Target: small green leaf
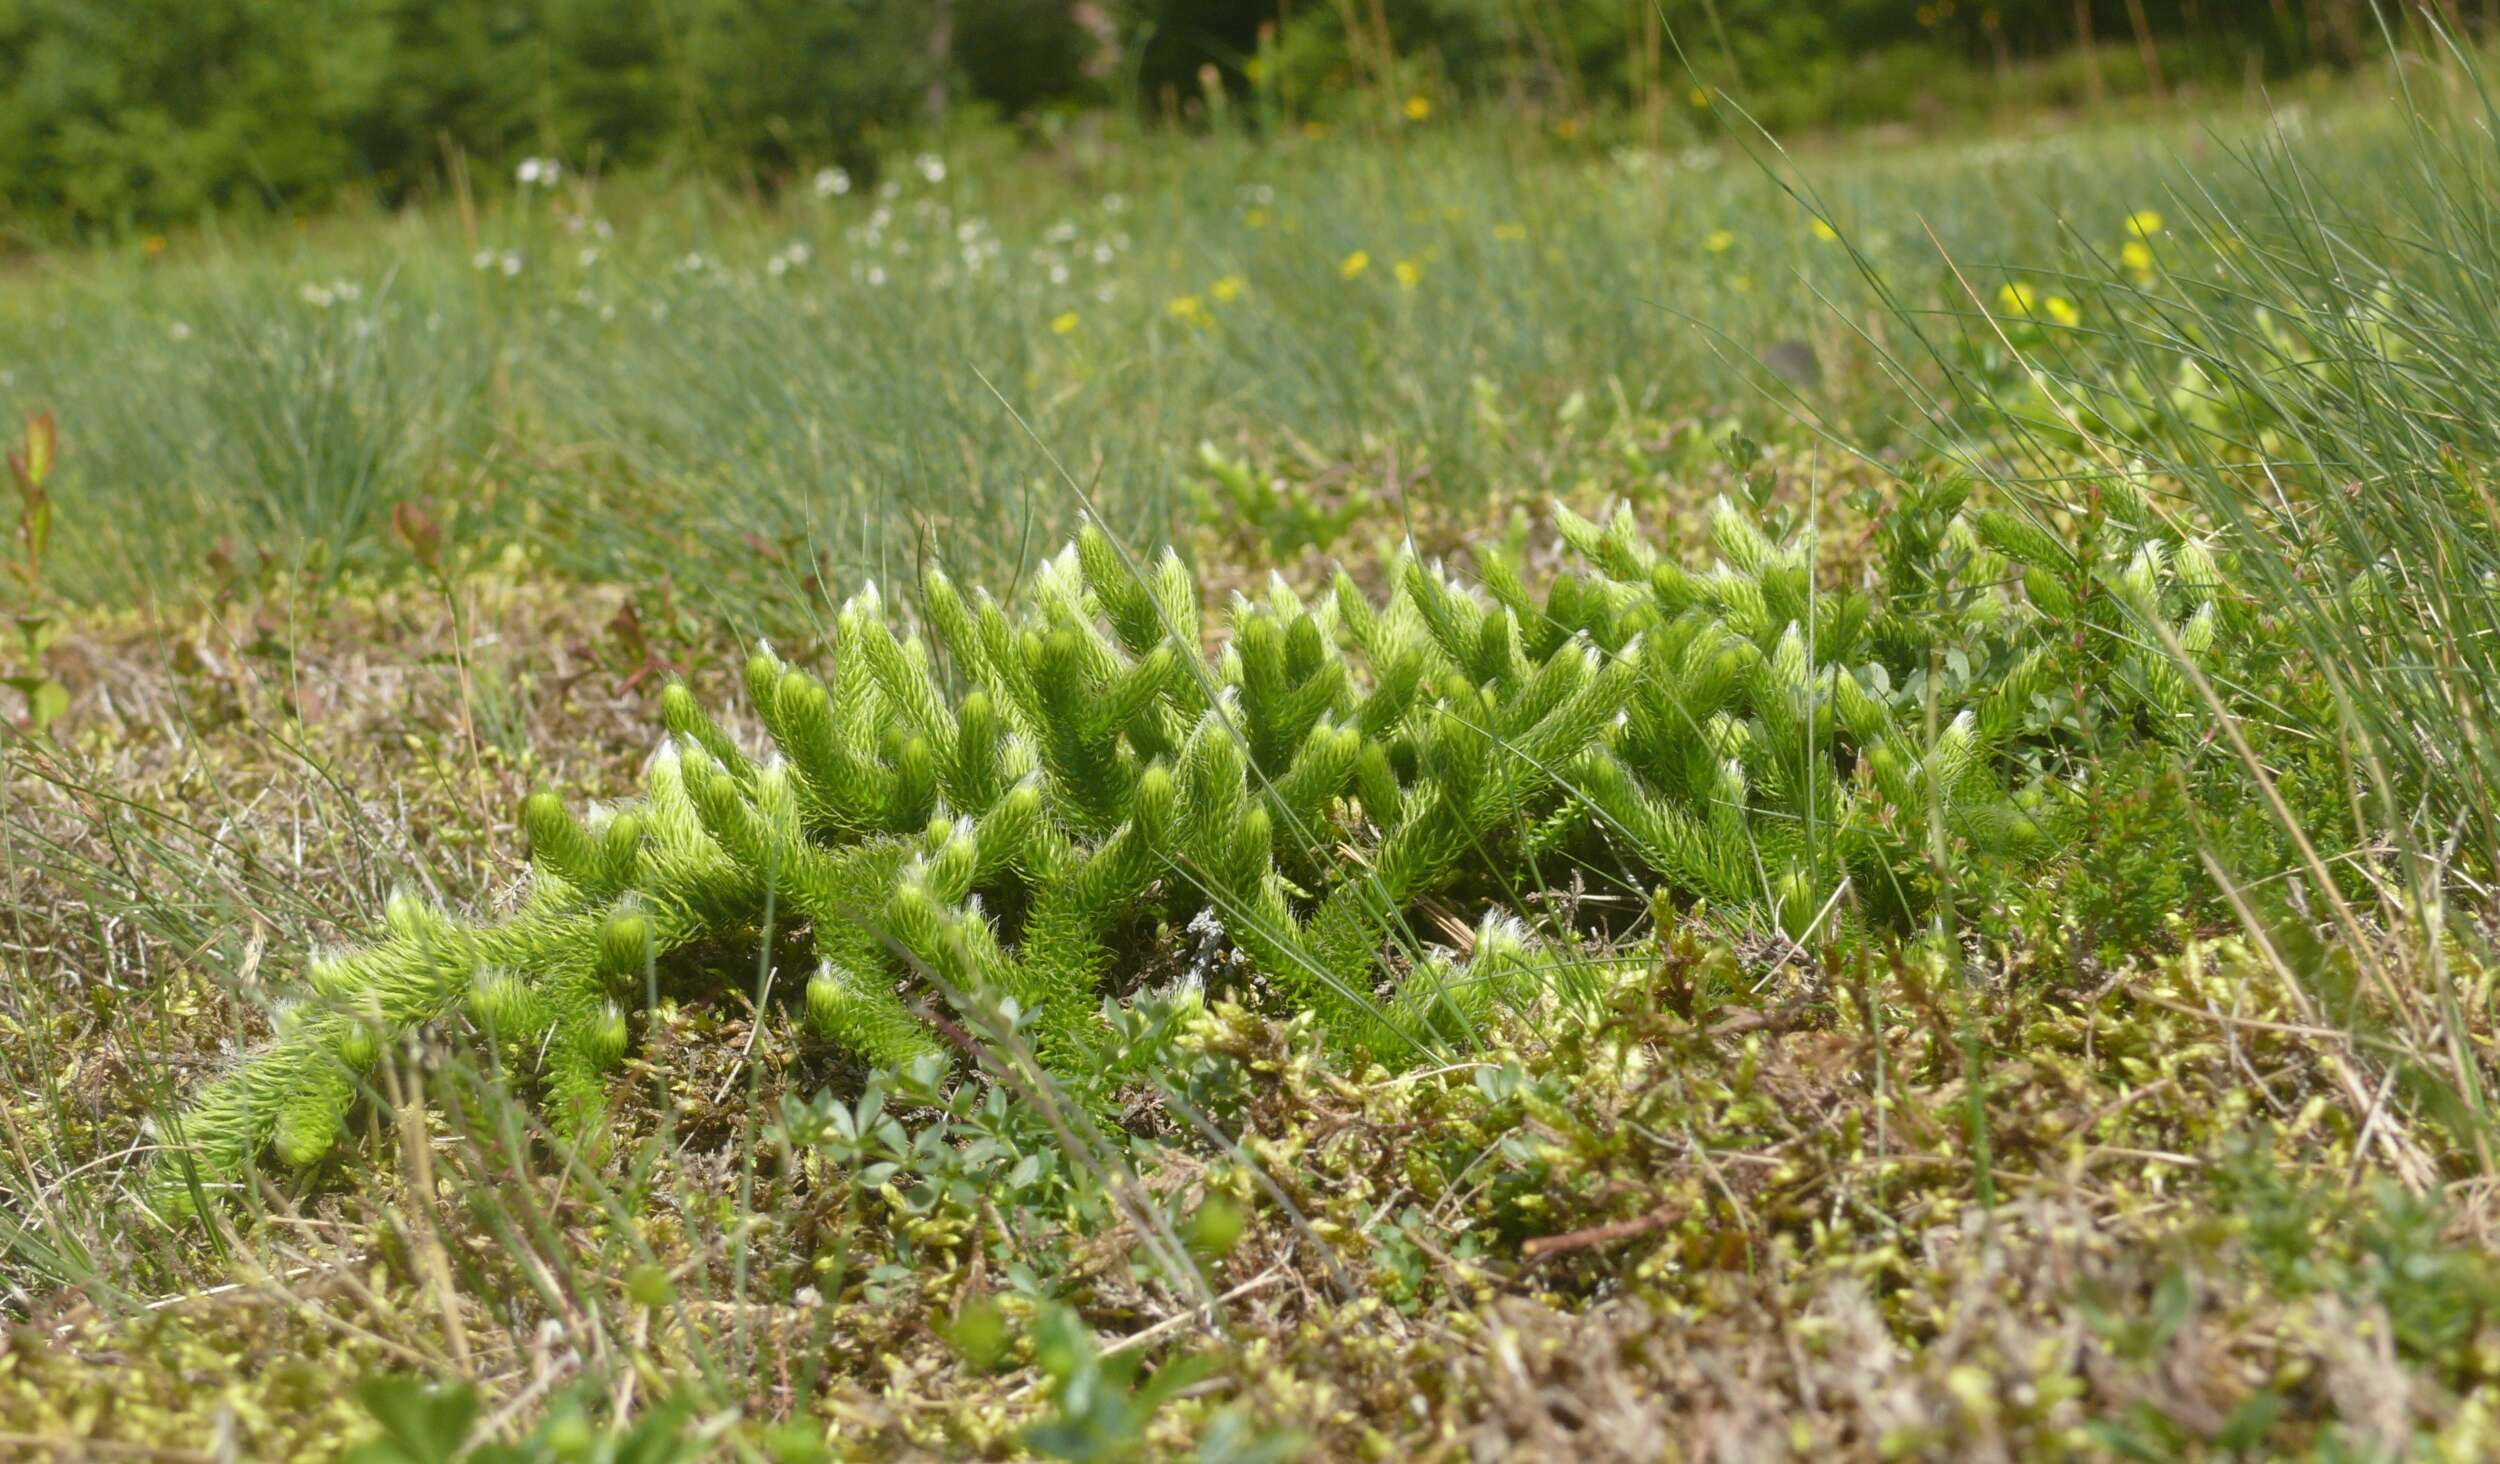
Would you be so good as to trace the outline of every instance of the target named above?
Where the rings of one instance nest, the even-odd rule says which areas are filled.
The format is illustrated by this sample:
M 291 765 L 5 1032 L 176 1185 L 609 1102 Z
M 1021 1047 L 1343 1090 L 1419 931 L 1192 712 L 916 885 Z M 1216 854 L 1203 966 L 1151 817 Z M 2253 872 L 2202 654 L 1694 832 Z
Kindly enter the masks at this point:
M 626 1277 L 626 1290 L 636 1304 L 647 1309 L 657 1309 L 669 1305 L 674 1298 L 674 1289 L 665 1271 L 657 1265 L 646 1263 L 631 1268 Z
M 994 1368 L 1006 1353 L 1009 1340 L 1006 1319 L 997 1306 L 986 1298 L 968 1303 L 943 1332 L 947 1340 L 973 1369 L 985 1372 Z
M 357 1399 L 381 1427 L 383 1437 L 365 1445 L 349 1456 L 358 1464 L 448 1464 L 466 1443 L 477 1415 L 478 1403 L 474 1390 L 465 1384 L 441 1385 L 405 1375 L 370 1378 L 355 1389 Z

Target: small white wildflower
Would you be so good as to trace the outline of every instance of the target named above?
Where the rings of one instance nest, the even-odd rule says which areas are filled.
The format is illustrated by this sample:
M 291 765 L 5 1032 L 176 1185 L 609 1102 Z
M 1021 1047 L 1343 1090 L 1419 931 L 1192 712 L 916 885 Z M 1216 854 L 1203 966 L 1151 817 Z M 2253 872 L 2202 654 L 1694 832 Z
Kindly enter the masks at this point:
M 326 309 L 332 304 L 333 298 L 331 291 L 326 287 L 316 282 L 307 282 L 299 287 L 299 296 L 306 304 L 319 309 Z
M 493 269 L 498 261 L 497 252 L 491 249 L 484 249 L 474 253 L 472 261 L 473 267 L 481 272 Z
M 1107 266 L 1115 260 L 1116 253 L 1109 243 L 1105 242 L 1096 244 L 1091 253 L 1092 261 L 1099 266 Z
M 871 265 L 867 272 L 865 278 L 867 284 L 873 287 L 882 287 L 887 281 L 887 274 L 882 266 Z
M 180 342 L 189 339 L 192 333 L 192 329 L 185 321 L 175 320 L 168 325 L 168 335 L 173 341 Z
M 948 174 L 944 160 L 935 153 L 922 153 L 915 159 L 914 166 L 926 182 L 932 185 L 942 183 Z
M 783 276 L 789 268 L 789 262 L 786 257 L 776 254 L 768 260 L 766 268 L 769 275 L 775 278 Z
M 846 195 L 852 190 L 852 179 L 845 169 L 838 167 L 829 167 L 818 170 L 813 179 L 813 189 L 818 197 L 829 197 Z
M 1128 202 L 1122 193 L 1114 192 L 1104 196 L 1101 202 L 1101 207 L 1106 213 L 1117 214 L 1124 212 L 1128 206 Z
M 556 159 L 537 157 L 523 159 L 516 169 L 516 179 L 522 187 L 553 187 L 560 181 L 562 170 L 561 164 Z
M 1054 263 L 1049 269 L 1049 279 L 1051 284 L 1055 286 L 1063 286 L 1069 282 L 1070 272 L 1066 265 L 1061 263 Z
M 504 251 L 500 261 L 500 267 L 503 274 L 508 277 L 518 276 L 523 270 L 524 262 L 522 255 L 516 251 Z
M 601 256 L 601 252 L 597 246 L 586 246 L 578 252 L 578 261 L 581 267 L 586 269 L 596 265 Z

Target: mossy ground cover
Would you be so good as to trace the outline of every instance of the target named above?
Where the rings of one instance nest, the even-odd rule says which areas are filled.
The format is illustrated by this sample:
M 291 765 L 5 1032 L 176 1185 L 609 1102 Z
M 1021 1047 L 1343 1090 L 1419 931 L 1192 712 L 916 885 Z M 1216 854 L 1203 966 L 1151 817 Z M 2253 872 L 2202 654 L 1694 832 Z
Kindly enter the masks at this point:
M 447 902 L 489 905 L 516 880 L 514 810 L 531 787 L 625 788 L 650 750 L 651 655 L 703 694 L 734 702 L 737 671 L 710 635 L 670 636 L 646 600 L 479 579 L 455 592 L 393 591 L 290 629 L 283 603 L 235 602 L 186 623 L 97 626 L 68 643 L 79 713 L 20 783 L 14 925 L 90 981 L 15 1007 L 16 1137 L 67 1224 L 26 1235 L 7 1383 L 14 1436 L 276 1453 L 345 1446 L 376 1428 L 341 1379 L 401 1375 L 465 1379 L 516 1427 L 674 1414 L 693 1449 L 1012 1452 L 1053 1419 L 1109 1450 L 1297 1438 L 1323 1456 L 1537 1449 L 1631 1458 L 1684 1449 L 2050 1454 L 2407 1441 L 2468 1457 L 2486 1446 L 2492 1354 L 2474 1212 L 2405 1189 L 2410 1164 L 2448 1165 L 2438 1134 L 2358 1109 L 2305 1006 L 2224 922 L 2165 932 L 2110 966 L 2023 941 L 1970 972 L 1896 945 L 1817 954 L 1696 915 L 1565 1023 L 1549 1002 L 1507 1010 L 1462 1059 L 1403 1070 L 1331 1057 L 1314 1023 L 1218 1004 L 1179 1041 L 1174 1065 L 1100 1121 L 1119 1143 L 1072 1147 L 1013 1071 L 865 1078 L 784 1002 L 665 1001 L 638 1020 L 602 1165 L 578 1163 L 456 1036 L 393 1052 L 373 1079 L 422 1107 L 362 1115 L 349 1160 L 303 1177 L 270 1170 L 245 1228 L 124 1227 L 97 1208 L 143 1170 L 140 1135 L 265 1026 L 282 954 L 358 933 L 385 894 L 423 870 Z M 1189 1357 L 1207 1369 L 1149 1417 L 1099 1401 Z M 1054 1307 L 1069 1307 L 1110 1358 L 1052 1350 Z M 1173 970 L 1207 959 L 1194 933 L 1142 931 Z M 98 1154 L 116 1183 L 34 1166 Z
M 1519 175 L 1553 269 L 1426 312 L 1451 251 L 1253 250 L 1280 271 L 1219 293 L 1187 254 L 1071 325 L 1016 296 L 1038 350 L 1120 324 L 1123 361 L 1237 410 L 1127 422 L 1085 374 L 1036 358 L 1002 396 L 1066 377 L 1081 409 L 952 439 L 946 473 L 1080 438 L 1046 508 L 824 543 L 758 534 L 747 511 L 804 475 L 804 421 L 736 407 L 756 382 L 815 383 L 853 441 L 999 399 L 900 361 L 829 364 L 759 334 L 795 256 L 723 284 L 648 241 L 633 286 L 695 333 L 634 336 L 643 366 L 742 339 L 741 376 L 598 423 L 547 363 L 591 359 L 598 299 L 497 344 L 477 396 L 357 395 L 408 365 L 305 295 L 283 316 L 232 262 L 186 286 L 263 311 L 230 346 L 341 390 L 321 431 L 262 435 L 310 497 L 229 516 L 195 368 L 162 347 L 166 433 L 99 445 L 72 414 L 51 488 L 81 593 L 49 592 L 40 665 L 64 709 L 8 743 L 4 1442 L 31 1451 L 195 1457 L 1396 1457 L 2485 1457 L 2500 1429 L 2487 1089 L 2492 985 L 2468 731 L 2414 763 L 2369 730 L 2403 694 L 2470 712 L 2482 493 L 2471 379 L 2423 363 L 2474 359 L 2475 212 L 2442 212 L 2446 288 L 2363 279 L 2338 314 L 2184 315 L 2185 278 L 2282 245 L 2166 231 L 2122 168 L 2098 174 L 2104 265 L 2000 270 L 1968 284 L 1962 343 L 1901 374 L 1896 435 L 1864 457 L 1744 396 L 1745 371 L 1649 388 L 1563 370 L 1568 264 L 1634 294 L 1636 229 L 1571 200 L 1579 163 Z M 840 1040 L 806 996 L 819 952 L 767 917 L 652 963 L 585 1113 L 549 1075 L 562 1024 L 519 1044 L 450 1001 L 362 1039 L 322 1144 L 269 1127 L 211 1176 L 178 1164 L 191 1103 L 337 998 L 307 968 L 433 910 L 491 923 L 564 876 L 563 831 L 527 795 L 583 811 L 645 788 L 663 723 L 721 767 L 697 835 L 728 851 L 775 797 L 735 759 L 807 751 L 755 649 L 839 686 L 867 580 L 896 633 L 926 635 L 945 721 L 1094 630 L 1122 686 L 1162 633 L 1103 564 L 1042 567 L 1086 496 L 1137 550 L 1172 540 L 1195 571 L 1187 662 L 1095 761 L 1041 692 L 1020 732 L 1086 848 L 1132 826 L 1156 757 L 1195 799 L 1183 716 L 1294 690 L 1336 649 L 1356 663 L 1326 713 L 1377 737 L 1389 779 L 1333 787 L 1307 847 L 1274 838 L 1258 880 L 1223 887 L 1195 847 L 1133 892 L 1097 972 L 1109 1030 L 1152 1034 L 1152 1063 L 1098 1070 L 941 980 L 981 919 L 1010 953 L 1030 930 L 1012 881 L 952 915 L 951 947 L 897 939 L 890 993 L 926 1021 L 907 1052 Z M 2292 556 L 2200 494 L 2201 472 L 2328 507 L 2408 492 L 2452 526 L 2436 555 Z M 1834 413 L 1862 424 L 1920 309 L 1791 333 L 1736 289 L 1734 265 L 1703 305 L 1762 338 L 1811 341 Z M 1320 995 L 1243 924 L 1252 885 L 1308 932 L 1366 875 L 1396 887 L 1353 995 Z M 1584 640 L 1623 700 L 1531 779 L 1514 763 L 1534 733 L 1464 743 Z M 1396 806 L 1485 782 L 1521 780 L 1430 880 L 1394 878 Z M 940 559 L 1048 623 L 973 656 L 914 585 Z M 1411 713 L 1362 724 L 1388 640 L 1360 617 L 1400 596 L 1437 673 Z M 1538 975 L 1480 1003 L 1398 1007 L 1398 993 L 1482 954 L 1495 930 L 1533 950 Z M 727 496 L 675 574 L 623 503 L 687 498 L 700 459 Z M 1375 225 L 1352 155 L 1270 199 L 1217 189 L 1228 229 L 1316 200 Z M 2429 382 L 2422 453 L 2360 439 L 2373 382 Z M 1272 326 L 1372 363 L 1341 395 L 1251 349 Z M 159 528 L 193 549 L 148 597 L 101 592 L 115 555 Z M 2357 106 L 2316 165 L 2359 177 L 2405 127 Z M 129 260 L 88 277 L 110 330 L 162 331 Z M 102 401 L 105 355 L 68 344 L 37 373 L 67 403 Z M 109 518 L 147 460 L 184 485 L 166 525 Z M 1624 670 L 1709 632 L 1742 643 L 1638 694 Z M 945 331 L 998 322 L 998 297 L 911 285 Z M 1272 612 L 1292 684 L 1262 688 L 1244 625 Z M 1431 1029 L 1428 1052 L 1369 1042 L 1365 1002 Z M 1853 246 L 1788 219 L 1806 285 Z M 891 233 L 819 296 L 869 300 Z M 1506 244 L 1509 214 L 1397 218 Z M 920 836 L 828 810 L 819 842 Z M 1341 606 L 1322 630 L 1286 626 L 1286 594 Z M 852 749 L 903 785 L 907 736 Z M 509 281 L 498 254 L 433 305 Z M 409 257 L 444 254 L 450 224 L 417 220 Z M 1674 268 L 1722 269 L 1707 232 Z M 2365 630 L 2340 662 L 2320 626 Z

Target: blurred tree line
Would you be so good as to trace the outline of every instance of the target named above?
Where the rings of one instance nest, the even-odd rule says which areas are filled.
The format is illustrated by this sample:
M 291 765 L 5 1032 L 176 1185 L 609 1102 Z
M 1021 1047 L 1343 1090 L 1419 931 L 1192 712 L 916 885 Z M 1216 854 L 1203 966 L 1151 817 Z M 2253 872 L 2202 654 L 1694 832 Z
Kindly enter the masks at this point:
M 602 170 L 665 163 L 742 171 L 765 185 L 828 162 L 866 166 L 899 135 L 969 111 L 1016 119 L 1055 109 L 1119 106 L 1182 121 L 1238 99 L 1251 119 L 1319 117 L 1381 96 L 1505 104 L 1563 116 L 1666 105 L 1692 94 L 1693 72 L 1781 125 L 1868 121 L 1946 106 L 1991 70 L 2052 58 L 2046 101 L 2169 87 L 2188 75 L 2268 74 L 2359 59 L 2375 31 L 2363 0 L 0 0 L 0 233 L 25 238 L 161 224 L 221 209 L 310 209 L 351 188 L 393 202 L 440 180 L 455 157 L 495 168 L 535 155 Z

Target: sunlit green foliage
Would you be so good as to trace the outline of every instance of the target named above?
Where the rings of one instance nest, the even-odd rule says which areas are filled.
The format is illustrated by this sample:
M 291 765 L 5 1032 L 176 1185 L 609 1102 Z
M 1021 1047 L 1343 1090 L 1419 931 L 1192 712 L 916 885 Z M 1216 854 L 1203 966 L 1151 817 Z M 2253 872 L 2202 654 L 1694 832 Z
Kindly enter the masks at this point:
M 636 803 L 579 820 L 548 793 L 522 808 L 534 876 L 512 915 L 474 922 L 401 896 L 377 945 L 314 956 L 272 1046 L 211 1087 L 181 1121 L 178 1150 L 219 1181 L 266 1146 L 296 1166 L 328 1154 L 382 1043 L 456 1012 L 548 1084 L 566 1126 L 585 1133 L 648 990 L 745 982 L 754 950 L 802 949 L 809 1025 L 858 1059 L 893 1068 L 1022 1024 L 1045 1068 L 1081 1093 L 1106 1094 L 1154 1059 L 1152 1034 L 1120 1033 L 1105 995 L 1148 963 L 1155 927 L 1211 922 L 1292 1007 L 1312 1009 L 1340 1048 L 1395 1065 L 1471 1040 L 1496 1006 L 1551 984 L 1523 916 L 1525 896 L 1575 867 L 1697 905 L 1728 925 L 1802 942 L 1845 925 L 1911 928 L 1954 906 L 1987 903 L 1995 871 L 2055 860 L 2092 793 L 2086 754 L 2114 734 L 2131 747 L 2183 743 L 2197 710 L 2156 634 L 2208 655 L 2224 632 L 2211 551 L 2140 519 L 2112 520 L 2085 551 L 2041 524 L 1998 510 L 1969 514 L 1957 485 L 1917 487 L 1886 519 L 1880 564 L 1858 588 L 1818 584 L 1811 525 L 1723 501 L 1711 518 L 1709 566 L 1690 570 L 1650 546 L 1627 511 L 1601 526 L 1559 510 L 1562 534 L 1586 562 L 1534 595 L 1516 568 L 1487 550 L 1478 588 L 1408 556 L 1387 567 L 1388 593 L 1367 597 L 1347 574 L 1316 603 L 1282 583 L 1231 605 L 1225 644 L 1207 651 L 1197 587 L 1174 555 L 1138 567 L 1096 530 L 1050 562 L 1014 610 L 933 570 L 922 585 L 926 638 L 866 588 L 841 608 L 824 677 L 759 650 L 747 664 L 748 707 L 766 740 L 755 750 L 674 685 L 660 699 L 667 736 Z M 1464 960 L 1420 949 L 1408 917 L 1428 900 L 1482 911 Z

